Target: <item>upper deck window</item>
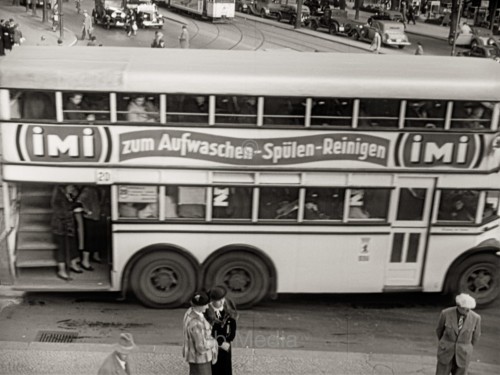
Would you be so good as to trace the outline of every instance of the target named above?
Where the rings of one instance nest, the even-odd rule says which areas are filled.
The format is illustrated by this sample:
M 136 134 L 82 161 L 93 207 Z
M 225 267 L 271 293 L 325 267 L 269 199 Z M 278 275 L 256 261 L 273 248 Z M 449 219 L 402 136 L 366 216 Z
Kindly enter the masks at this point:
M 63 108 L 64 120 L 79 122 L 110 121 L 110 114 L 109 95 L 104 93 L 92 93 L 72 92 L 72 93 L 63 93 Z
M 311 119 L 311 125 L 338 126 L 343 126 L 350 127 L 352 122 L 353 103 L 354 99 L 330 98 L 312 98 Z
M 264 125 L 290 125 L 294 126 L 299 125 L 304 126 L 305 118 L 306 98 L 288 97 L 266 97 L 264 103 Z
M 55 92 L 20 90 L 10 90 L 10 100 L 11 118 L 14 119 L 39 120 L 47 120 L 56 121 L 56 109 Z
M 167 95 L 167 123 L 192 123 L 208 125 L 209 113 L 209 97 L 206 95 L 177 95 L 173 94 L 171 95 Z
M 451 127 L 453 129 L 469 129 L 471 130 L 490 129 L 491 125 L 494 103 L 488 102 L 457 101 L 453 103 L 453 107 Z
M 257 124 L 257 97 L 247 96 L 217 96 L 216 100 L 215 117 L 215 122 L 217 123 L 246 124 Z
M 358 127 L 383 127 L 396 128 L 398 125 L 401 101 L 392 99 L 361 99 L 360 103 Z
M 406 113 L 404 126 L 412 128 L 442 129 L 444 128 L 446 114 L 447 102 L 443 100 L 407 100 L 406 105 Z
M 153 95 L 141 93 L 132 93 L 128 94 L 117 94 L 117 117 L 118 121 L 137 122 L 137 123 L 148 122 L 158 122 L 160 117 L 159 114 L 158 95 Z

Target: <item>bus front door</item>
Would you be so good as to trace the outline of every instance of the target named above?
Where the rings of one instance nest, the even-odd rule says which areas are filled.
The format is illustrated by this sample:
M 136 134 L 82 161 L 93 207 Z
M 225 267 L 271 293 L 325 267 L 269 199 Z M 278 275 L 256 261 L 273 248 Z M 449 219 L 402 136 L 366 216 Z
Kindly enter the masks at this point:
M 396 191 L 392 198 L 392 211 L 390 215 L 392 223 L 390 247 L 388 253 L 385 274 L 385 289 L 416 289 L 420 286 L 422 269 L 427 242 L 430 217 L 435 180 L 431 178 L 410 177 L 398 178 Z

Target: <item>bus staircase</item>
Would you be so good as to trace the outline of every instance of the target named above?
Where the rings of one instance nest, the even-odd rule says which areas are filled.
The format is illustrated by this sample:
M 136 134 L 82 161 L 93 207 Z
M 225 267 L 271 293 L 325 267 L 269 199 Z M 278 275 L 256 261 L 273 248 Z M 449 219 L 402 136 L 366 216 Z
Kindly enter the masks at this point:
M 19 187 L 20 201 L 18 226 L 16 242 L 15 262 L 16 276 L 15 288 L 19 289 L 40 290 L 108 290 L 110 285 L 109 276 L 109 266 L 102 264 L 92 264 L 95 270 L 91 272 L 84 272 L 80 274 L 70 273 L 73 280 L 68 282 L 56 277 L 57 266 L 56 255 L 57 249 L 52 236 L 51 224 L 52 210 L 50 204 L 53 189 L 53 185 L 23 185 Z

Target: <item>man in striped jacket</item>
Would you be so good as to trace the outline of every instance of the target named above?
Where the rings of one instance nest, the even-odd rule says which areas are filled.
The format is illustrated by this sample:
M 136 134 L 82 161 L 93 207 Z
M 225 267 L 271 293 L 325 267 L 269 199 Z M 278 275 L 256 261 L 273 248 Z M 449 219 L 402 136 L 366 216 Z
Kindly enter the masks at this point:
M 210 300 L 208 295 L 203 292 L 196 292 L 191 300 L 191 306 L 185 314 L 183 322 L 184 343 L 183 348 L 183 357 L 189 364 L 189 375 L 211 375 L 211 364 L 217 362 L 218 346 L 217 341 L 211 335 L 211 326 L 205 318 L 204 313 L 208 306 Z

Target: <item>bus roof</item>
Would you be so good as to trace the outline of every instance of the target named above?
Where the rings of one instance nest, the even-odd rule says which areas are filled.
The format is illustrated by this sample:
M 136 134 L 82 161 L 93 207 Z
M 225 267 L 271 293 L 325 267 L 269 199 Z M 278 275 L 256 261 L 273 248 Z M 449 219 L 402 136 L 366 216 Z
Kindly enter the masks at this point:
M 26 47 L 22 46 L 0 60 L 0 87 L 4 88 L 93 91 L 163 93 L 257 95 L 333 97 L 367 97 L 467 100 L 500 100 L 500 65 L 492 60 L 486 59 L 430 56 L 353 54 L 339 53 L 314 53 L 282 51 L 233 51 L 103 47 L 99 48 L 77 47 Z

